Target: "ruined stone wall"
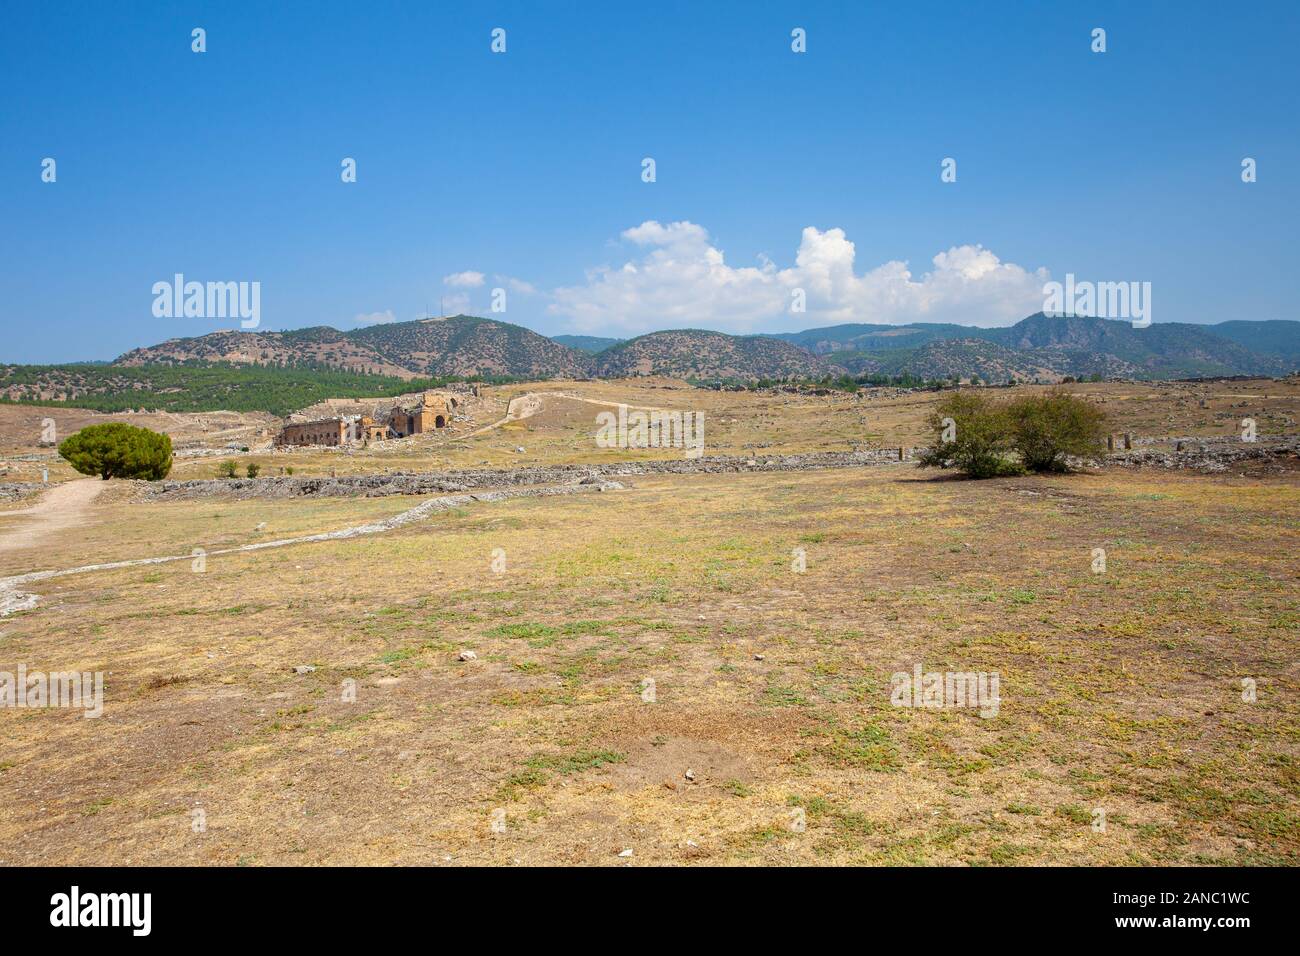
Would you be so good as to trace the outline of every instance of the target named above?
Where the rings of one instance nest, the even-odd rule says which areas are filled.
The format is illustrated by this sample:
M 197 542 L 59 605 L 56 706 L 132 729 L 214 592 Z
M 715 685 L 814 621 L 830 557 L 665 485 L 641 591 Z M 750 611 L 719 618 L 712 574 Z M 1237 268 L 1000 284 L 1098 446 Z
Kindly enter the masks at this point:
M 276 445 L 301 446 L 321 445 L 326 446 L 338 446 L 344 443 L 346 435 L 346 423 L 338 419 L 325 419 L 316 421 L 286 424 L 276 440 Z
M 544 466 L 501 469 L 475 469 L 419 473 L 394 473 L 328 477 L 282 476 L 251 479 L 219 479 L 141 483 L 142 494 L 149 498 L 182 499 L 218 496 L 239 498 L 350 497 L 375 497 L 399 494 L 416 495 L 529 485 L 585 484 L 609 478 L 643 475 L 802 471 L 826 468 L 869 467 L 915 461 L 926 449 L 892 447 L 852 452 L 833 452 L 795 455 L 717 456 L 689 459 Z M 1076 467 L 1158 467 L 1216 472 L 1238 462 L 1263 459 L 1277 460 L 1300 457 L 1300 437 L 1280 441 L 1251 443 L 1214 443 L 1165 451 L 1140 449 L 1072 462 Z
M 911 460 L 908 450 L 895 447 L 854 452 L 747 457 L 720 456 L 691 459 L 546 466 L 505 469 L 478 469 L 421 473 L 398 473 L 329 477 L 279 476 L 251 479 L 219 479 L 157 482 L 142 486 L 149 497 L 183 498 L 222 495 L 238 497 L 381 496 L 396 494 L 423 494 L 509 486 L 582 483 L 608 477 L 662 474 L 699 474 L 765 471 L 796 471 L 822 468 L 861 467 L 894 463 Z
M 1132 450 L 1108 455 L 1096 464 L 1131 468 L 1146 467 L 1201 471 L 1210 473 L 1226 471 L 1229 467 L 1243 462 L 1300 457 L 1300 438 L 1246 442 L 1235 439 L 1187 438 L 1164 443 L 1173 447 L 1136 447 Z M 1136 439 L 1133 445 L 1142 446 L 1144 440 Z
M 41 483 L 7 482 L 0 484 L 0 500 L 6 501 L 19 500 L 51 486 Z

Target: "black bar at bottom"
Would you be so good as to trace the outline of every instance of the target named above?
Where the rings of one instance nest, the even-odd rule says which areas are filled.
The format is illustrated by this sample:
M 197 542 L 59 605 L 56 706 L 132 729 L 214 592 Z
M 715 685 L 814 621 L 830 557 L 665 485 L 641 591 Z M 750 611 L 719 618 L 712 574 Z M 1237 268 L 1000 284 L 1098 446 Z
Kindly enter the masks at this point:
M 114 940 L 132 943 L 287 941 L 338 944 L 353 938 L 374 943 L 376 933 L 419 931 L 423 927 L 489 934 L 494 941 L 505 935 L 555 931 L 566 922 L 574 939 L 592 930 L 652 936 L 664 932 L 697 945 L 709 936 L 770 931 L 779 926 L 819 936 L 853 927 L 875 943 L 883 938 L 963 945 L 1008 940 L 1026 932 L 1048 932 L 1055 939 L 1203 940 L 1229 945 L 1262 928 L 1276 933 L 1290 922 L 1281 909 L 1294 874 L 1287 869 L 776 869 L 606 869 L 560 870 L 508 869 L 157 869 L 36 868 L 0 870 L 0 920 L 6 945 L 34 936 Z

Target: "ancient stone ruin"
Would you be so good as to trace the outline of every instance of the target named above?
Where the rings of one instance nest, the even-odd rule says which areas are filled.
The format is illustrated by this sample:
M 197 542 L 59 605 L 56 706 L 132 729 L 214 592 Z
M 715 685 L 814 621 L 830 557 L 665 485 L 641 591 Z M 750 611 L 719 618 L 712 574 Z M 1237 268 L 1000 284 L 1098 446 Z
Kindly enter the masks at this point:
M 278 446 L 322 446 L 367 445 L 372 442 L 404 438 L 447 427 L 451 423 L 455 410 L 464 402 L 461 397 L 448 392 L 430 390 L 417 394 L 413 399 L 399 400 L 384 409 L 376 405 L 372 410 L 373 414 L 336 414 L 328 417 L 296 420 L 291 415 L 274 442 Z

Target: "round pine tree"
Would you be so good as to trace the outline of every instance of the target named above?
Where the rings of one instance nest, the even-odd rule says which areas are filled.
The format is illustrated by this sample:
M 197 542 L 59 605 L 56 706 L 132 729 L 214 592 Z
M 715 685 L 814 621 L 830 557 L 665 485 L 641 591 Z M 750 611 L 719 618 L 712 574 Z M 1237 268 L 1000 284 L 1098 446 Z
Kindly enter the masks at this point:
M 123 478 L 159 480 L 167 476 L 172 464 L 172 444 L 169 436 L 146 429 L 121 423 L 109 423 L 90 426 L 79 431 L 63 441 L 59 447 L 60 455 L 78 471 L 88 475 L 99 475 L 102 479 Z

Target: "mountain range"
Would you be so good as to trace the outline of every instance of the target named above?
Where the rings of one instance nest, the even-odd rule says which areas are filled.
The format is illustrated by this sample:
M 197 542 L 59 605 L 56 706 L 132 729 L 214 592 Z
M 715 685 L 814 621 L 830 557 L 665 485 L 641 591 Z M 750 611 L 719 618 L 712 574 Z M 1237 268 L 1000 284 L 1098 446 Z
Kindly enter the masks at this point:
M 978 377 L 989 382 L 1095 376 L 1149 379 L 1242 375 L 1284 375 L 1300 369 L 1300 321 L 1233 321 L 1212 325 L 1162 323 L 1143 328 L 1101 318 L 1049 316 L 1039 312 L 1009 327 L 985 328 L 948 324 L 878 325 L 852 323 L 789 333 L 739 336 L 694 329 L 659 331 L 626 340 L 588 336 L 544 336 L 517 325 L 468 315 L 383 324 L 343 332 L 324 326 L 282 332 L 222 331 L 133 350 L 112 363 L 121 366 L 227 363 L 281 367 L 319 367 L 404 378 L 483 375 L 536 379 L 659 375 L 700 380 L 744 380 L 874 375 L 937 379 Z

